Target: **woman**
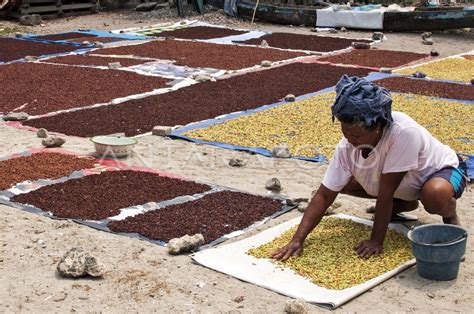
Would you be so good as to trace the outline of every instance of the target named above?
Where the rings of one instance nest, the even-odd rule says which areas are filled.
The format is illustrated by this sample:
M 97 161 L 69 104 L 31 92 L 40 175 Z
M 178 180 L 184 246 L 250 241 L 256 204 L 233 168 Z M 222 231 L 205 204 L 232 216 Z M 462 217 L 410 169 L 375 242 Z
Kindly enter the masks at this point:
M 332 109 L 333 119 L 337 118 L 341 123 L 342 132 L 344 136 L 338 145 L 320 186 L 310 203 L 294 236 L 288 244 L 273 253 L 273 259 L 284 260 L 301 253 L 306 236 L 318 225 L 327 209 L 333 202 L 339 193 L 360 197 L 376 199 L 374 223 L 370 239 L 358 243 L 354 248 L 360 257 L 365 258 L 382 253 L 384 239 L 391 217 L 399 213 L 417 209 L 419 199 L 428 213 L 441 215 L 444 223 L 459 225 L 460 221 L 456 213 L 456 199 L 461 196 L 467 181 L 463 174 L 462 163 L 454 151 L 434 138 L 429 132 L 404 113 L 391 111 L 392 100 L 388 91 L 366 80 L 355 77 L 343 76 L 336 87 L 337 97 Z

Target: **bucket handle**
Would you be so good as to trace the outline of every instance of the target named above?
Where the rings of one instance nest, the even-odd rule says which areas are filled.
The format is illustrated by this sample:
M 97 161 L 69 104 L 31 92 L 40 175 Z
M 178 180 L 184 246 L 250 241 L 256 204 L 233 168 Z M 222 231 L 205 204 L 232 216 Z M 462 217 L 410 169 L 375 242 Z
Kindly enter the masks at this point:
M 451 240 L 445 242 L 435 243 L 430 243 L 416 242 L 417 244 L 426 245 L 445 245 L 449 244 L 454 243 L 462 239 L 467 238 L 468 235 L 466 231 L 463 234 Z M 413 231 L 414 231 L 416 227 L 414 225 L 412 226 L 411 226 L 407 234 L 407 237 L 413 242 L 415 242 L 412 237 L 411 235 Z

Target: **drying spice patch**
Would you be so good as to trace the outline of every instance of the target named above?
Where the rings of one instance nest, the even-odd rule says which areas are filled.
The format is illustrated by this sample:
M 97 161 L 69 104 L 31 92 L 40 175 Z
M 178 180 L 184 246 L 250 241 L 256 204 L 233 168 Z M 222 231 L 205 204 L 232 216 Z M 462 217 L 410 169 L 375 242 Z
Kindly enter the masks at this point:
M 93 159 L 58 153 L 37 153 L 29 156 L 21 157 L 0 161 L 0 190 L 5 190 L 10 188 L 17 184 L 28 180 L 32 181 L 40 179 L 56 179 L 70 174 L 75 171 L 83 169 L 94 168 L 95 162 Z
M 463 104 L 455 101 L 441 100 L 430 98 L 432 97 L 410 94 L 393 94 L 394 98 L 392 106 L 392 110 L 405 112 L 407 114 L 428 130 L 431 134 L 443 143 L 448 145 L 457 152 L 461 153 L 474 154 L 474 145 L 467 139 L 473 140 L 472 126 L 474 125 L 473 104 Z
M 328 93 L 293 103 L 275 107 L 250 115 L 243 116 L 220 123 L 206 128 L 189 131 L 183 134 L 188 137 L 205 141 L 231 144 L 237 146 L 264 148 L 270 150 L 276 145 L 287 144 L 293 156 L 313 157 L 320 153 L 328 159 L 332 157 L 335 148 L 342 136 L 338 122 L 332 123 L 330 108 L 335 101 L 335 93 Z M 474 120 L 472 113 L 472 105 L 464 104 L 453 101 L 438 100 L 425 96 L 393 93 L 393 110 L 406 113 L 427 129 L 437 138 L 458 152 L 474 154 L 474 149 L 471 144 L 460 139 L 472 137 L 470 133 Z
M 318 286 L 330 289 L 340 290 L 356 286 L 396 268 L 413 259 L 410 242 L 406 237 L 390 229 L 387 232 L 384 242 L 384 250 L 382 255 L 367 259 L 359 258 L 353 248 L 357 243 L 370 238 L 372 227 L 346 219 L 331 217 L 324 217 L 320 224 L 309 234 L 304 243 L 303 253 L 297 257 L 291 257 L 285 262 L 273 261 L 280 267 L 289 268 Z M 266 258 L 271 259 L 271 254 L 288 243 L 294 234 L 298 226 L 295 226 L 270 242 L 259 247 L 250 249 L 247 254 L 259 258 Z
M 93 51 L 94 54 L 113 55 L 130 55 L 160 59 L 175 60 L 177 65 L 195 67 L 202 67 L 231 70 L 236 70 L 251 67 L 260 64 L 262 60 L 279 61 L 306 55 L 303 53 L 291 52 L 272 49 L 266 49 L 255 47 L 245 47 L 234 45 L 205 43 L 201 42 L 183 41 L 169 39 L 167 40 L 156 40 L 142 44 L 125 46 L 113 48 L 106 48 Z
M 321 61 L 330 62 L 336 64 L 349 64 L 369 67 L 378 68 L 384 67 L 391 68 L 399 67 L 406 64 L 428 57 L 430 55 L 408 52 L 372 49 L 355 49 L 350 52 L 332 56 L 319 59 Z
M 7 62 L 23 58 L 27 56 L 39 56 L 51 54 L 62 53 L 73 51 L 82 48 L 79 46 L 64 44 L 58 44 L 52 43 L 38 42 L 27 40 L 22 40 L 10 38 L 0 38 L 0 62 Z
M 316 91 L 335 85 L 343 74 L 359 76 L 366 76 L 370 70 L 338 67 L 328 65 L 295 63 L 267 70 L 250 73 L 212 82 L 200 83 L 171 92 L 141 99 L 128 101 L 124 103 L 108 107 L 96 108 L 61 114 L 55 116 L 29 120 L 23 124 L 35 127 L 43 127 L 49 130 L 65 134 L 85 137 L 125 132 L 127 136 L 131 136 L 151 131 L 155 125 L 181 125 L 212 118 L 228 113 L 255 108 L 275 102 L 289 94 L 301 95 Z M 105 115 L 109 119 L 102 119 Z
M 391 91 L 397 92 L 418 94 L 446 98 L 468 100 L 474 100 L 474 86 L 465 85 L 448 83 L 424 80 L 404 78 L 405 77 L 392 77 L 376 81 L 377 84 L 385 87 Z
M 270 150 L 277 145 L 287 144 L 293 156 L 315 157 L 319 153 L 327 158 L 331 157 L 336 146 L 342 136 L 338 122 L 332 123 L 330 108 L 334 102 L 335 93 L 328 93 L 309 98 L 301 101 L 271 108 L 257 113 L 236 118 L 205 128 L 192 130 L 182 134 L 188 137 L 205 141 L 224 143 L 238 146 L 263 148 Z
M 76 32 L 67 32 L 69 33 L 55 34 L 43 35 L 39 36 L 35 36 L 34 39 L 38 39 L 49 40 L 53 41 L 66 40 L 78 38 L 86 38 L 97 37 L 96 35 L 84 33 Z
M 329 52 L 344 49 L 350 47 L 353 41 L 371 43 L 371 40 L 360 40 L 341 38 L 320 36 L 296 34 L 292 33 L 272 33 L 261 37 L 244 41 L 236 41 L 236 43 L 260 45 L 263 39 L 272 47 L 287 49 L 308 50 L 308 51 Z
M 24 204 L 29 204 L 48 212 L 51 212 L 54 216 L 62 218 L 71 218 L 87 220 L 99 220 L 118 215 L 121 209 L 132 206 L 145 204 L 149 202 L 158 202 L 184 195 L 190 195 L 204 192 L 210 189 L 210 186 L 199 184 L 194 182 L 165 177 L 152 173 L 126 170 L 106 172 L 96 175 L 91 175 L 44 187 L 26 194 L 22 194 L 14 197 L 12 201 Z
M 160 88 L 166 87 L 167 80 L 159 77 L 145 76 L 126 71 L 108 70 L 80 67 L 71 67 L 58 65 L 22 62 L 13 64 L 4 65 L 0 66 L 0 77 L 9 78 L 2 80 L 2 97 L 0 97 L 0 112 L 19 111 L 27 112 L 31 115 L 37 115 L 62 110 L 81 107 L 94 104 L 108 102 L 116 98 L 147 92 Z
M 171 37 L 185 39 L 199 39 L 203 40 L 238 35 L 246 33 L 245 31 L 239 31 L 231 29 L 205 26 L 197 26 L 195 27 L 190 27 L 169 31 L 165 31 L 151 35 L 151 36 L 162 37 Z
M 443 80 L 447 80 L 465 82 L 470 82 L 474 75 L 474 59 L 458 58 L 449 58 L 445 59 L 418 66 L 397 71 L 395 73 L 410 75 L 417 71 L 420 71 L 426 74 L 429 78 Z
M 125 40 L 123 38 L 115 37 L 96 37 L 92 38 L 88 37 L 82 37 L 78 38 L 75 38 L 67 41 L 72 42 L 83 43 L 84 41 L 93 42 L 98 42 L 105 43 L 119 41 Z
M 138 233 L 150 239 L 163 241 L 167 242 L 173 238 L 200 233 L 204 235 L 205 243 L 209 243 L 231 232 L 243 229 L 282 209 L 281 202 L 268 198 L 237 192 L 224 191 L 207 195 L 197 200 L 167 207 L 142 214 L 119 221 L 113 221 L 108 224 L 109 229 L 115 232 Z
M 142 60 L 126 58 L 101 57 L 96 56 L 84 55 L 71 55 L 52 58 L 43 61 L 45 62 L 62 64 L 75 65 L 98 66 L 108 66 L 109 63 L 119 62 L 122 66 L 127 67 L 146 63 L 146 60 Z

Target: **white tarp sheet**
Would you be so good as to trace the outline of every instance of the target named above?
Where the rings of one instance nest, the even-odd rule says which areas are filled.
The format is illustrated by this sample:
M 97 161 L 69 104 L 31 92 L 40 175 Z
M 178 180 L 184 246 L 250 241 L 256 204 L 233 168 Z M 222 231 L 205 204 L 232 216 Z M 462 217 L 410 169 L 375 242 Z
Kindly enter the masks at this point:
M 333 309 L 354 298 L 375 286 L 415 264 L 415 259 L 411 260 L 399 267 L 357 286 L 341 290 L 331 290 L 318 286 L 287 268 L 278 268 L 270 259 L 258 259 L 245 253 L 251 248 L 259 246 L 269 242 L 295 225 L 300 223 L 301 218 L 296 218 L 266 230 L 256 235 L 234 243 L 204 250 L 191 255 L 194 261 L 204 266 L 229 275 L 239 279 L 277 292 L 290 297 L 302 299 L 310 303 Z M 349 219 L 363 224 L 372 225 L 372 221 L 338 213 L 335 217 Z M 390 224 L 390 228 L 406 235 L 408 229 L 401 224 Z
M 383 21 L 384 9 L 380 9 L 368 11 L 340 10 L 335 11 L 332 7 L 324 9 L 318 9 L 317 12 L 316 27 L 341 27 L 363 29 L 373 29 L 378 30 L 383 29 Z

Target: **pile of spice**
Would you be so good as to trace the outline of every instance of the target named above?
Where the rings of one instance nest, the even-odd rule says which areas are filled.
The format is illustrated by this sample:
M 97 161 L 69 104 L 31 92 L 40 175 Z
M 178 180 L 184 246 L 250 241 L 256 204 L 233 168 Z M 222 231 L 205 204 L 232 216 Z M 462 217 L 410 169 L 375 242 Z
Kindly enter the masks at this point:
M 26 194 L 17 195 L 12 200 L 19 203 L 32 205 L 61 218 L 71 218 L 87 220 L 99 220 L 118 215 L 121 209 L 136 205 L 141 205 L 151 202 L 158 202 L 172 199 L 179 196 L 197 194 L 210 190 L 209 186 L 192 182 L 166 177 L 153 173 L 126 170 L 106 172 L 96 175 L 91 175 L 44 187 Z
M 57 153 L 37 153 L 29 156 L 14 158 L 0 161 L 0 190 L 5 190 L 10 188 L 19 183 L 41 179 L 55 179 L 69 175 L 73 172 L 78 170 L 92 168 L 95 166 L 95 162 L 92 158 L 77 157 L 79 156 Z
M 418 71 L 426 74 L 429 78 L 441 80 L 445 80 L 465 82 L 469 82 L 473 78 L 474 72 L 474 59 L 460 58 L 449 58 L 437 61 L 410 68 L 399 70 L 395 73 L 410 75 Z
M 208 194 L 202 198 L 192 201 L 155 210 L 119 221 L 113 221 L 108 224 L 109 229 L 115 232 L 137 233 L 154 240 L 168 241 L 174 238 L 200 233 L 204 235 L 205 243 L 209 243 L 231 232 L 243 229 L 254 223 L 282 209 L 282 203 L 272 199 L 239 192 L 224 191 Z
M 170 37 L 184 39 L 199 39 L 203 40 L 231 36 L 240 35 L 246 33 L 245 31 L 239 31 L 227 28 L 214 27 L 206 26 L 197 26 L 195 27 L 190 27 L 178 29 L 177 30 L 165 31 L 158 33 L 153 34 L 150 36 L 163 37 Z
M 0 112 L 8 112 L 21 107 L 21 111 L 25 112 L 31 115 L 38 115 L 56 111 L 69 109 L 108 102 L 116 98 L 152 91 L 159 88 L 164 88 L 169 80 L 158 77 L 140 75 L 132 72 L 79 67 L 72 67 L 49 64 L 20 62 L 12 64 L 2 65 L 0 69 L 0 77 L 10 78 L 2 81 L 2 96 L 0 100 Z
M 185 125 L 189 123 L 213 118 L 225 114 L 250 109 L 277 102 L 288 94 L 300 95 L 318 91 L 325 88 L 335 85 L 344 74 L 360 76 L 366 76 L 370 70 L 332 66 L 324 64 L 314 64 L 294 63 L 283 66 L 236 76 L 214 82 L 204 82 L 163 94 L 125 102 L 117 105 L 65 113 L 54 116 L 30 120 L 23 124 L 39 128 L 45 128 L 49 130 L 65 134 L 85 137 L 123 132 L 128 136 L 149 132 L 157 125 Z
M 113 55 L 129 55 L 169 60 L 176 60 L 175 65 L 232 70 L 236 70 L 251 67 L 260 64 L 263 60 L 278 61 L 290 59 L 306 55 L 304 53 L 284 51 L 273 49 L 264 49 L 257 47 L 244 47 L 235 45 L 204 43 L 205 42 L 185 41 L 167 39 L 169 40 L 156 40 L 143 44 L 133 45 L 111 48 L 106 48 L 93 51 L 92 54 Z
M 237 146 L 263 148 L 270 150 L 277 145 L 287 144 L 293 156 L 313 157 L 317 154 L 323 154 L 327 159 L 331 158 L 335 147 L 342 137 L 339 124 L 332 122 L 330 106 L 334 103 L 335 93 L 327 93 L 296 102 L 275 107 L 253 114 L 243 116 L 204 128 L 189 131 L 182 134 L 188 137 L 205 141 L 231 144 Z M 452 101 L 435 99 L 431 97 L 411 94 L 403 94 L 393 93 L 393 110 L 404 112 L 428 129 L 432 135 L 458 152 L 473 154 L 474 149 L 470 143 L 463 139 L 473 137 L 470 133 L 474 120 L 472 113 L 472 105 Z
M 380 67 L 392 68 L 399 67 L 418 60 L 428 57 L 430 55 L 408 52 L 372 49 L 356 49 L 349 52 L 323 58 L 319 59 L 321 61 L 330 62 L 336 64 L 348 64 L 376 68 L 382 68 Z
M 428 96 L 432 96 L 444 98 L 474 101 L 474 86 L 460 84 L 441 82 L 433 81 L 422 79 L 413 79 L 402 77 L 392 77 L 376 81 L 375 83 L 384 87 L 393 92 L 410 93 L 418 94 Z
M 359 258 L 353 248 L 357 243 L 370 238 L 371 227 L 346 219 L 331 217 L 325 217 L 317 227 L 309 234 L 304 243 L 304 248 L 300 257 L 291 257 L 285 262 L 275 262 L 280 267 L 289 268 L 319 286 L 330 289 L 340 290 L 356 286 L 396 268 L 402 265 L 413 258 L 411 251 L 411 243 L 406 237 L 394 231 L 389 229 L 385 237 L 383 254 L 367 259 Z M 259 247 L 250 249 L 247 254 L 259 258 L 271 258 L 271 254 L 288 243 L 296 231 L 297 225 L 270 242 Z
M 40 56 L 52 54 L 63 53 L 72 51 L 82 48 L 74 45 L 49 43 L 33 41 L 29 40 L 24 40 L 2 37 L 4 38 L 0 38 L 0 62 L 7 62 L 20 59 L 29 56 Z M 11 78 L 15 76 L 10 76 Z M 2 84 L 4 83 L 2 80 Z
M 292 103 L 271 108 L 257 113 L 236 118 L 206 128 L 192 130 L 182 134 L 188 137 L 206 141 L 230 144 L 238 146 L 262 148 L 269 150 L 276 146 L 286 144 L 289 148 L 292 156 L 313 157 L 320 153 L 328 158 L 332 156 L 334 150 L 342 135 L 340 131 L 339 123 L 332 123 L 330 106 L 334 103 L 335 93 L 327 93 Z
M 80 54 L 82 55 L 71 55 L 52 58 L 44 60 L 44 62 L 53 63 L 72 65 L 98 66 L 108 66 L 109 63 L 119 62 L 123 67 L 127 67 L 146 63 L 149 60 L 145 60 L 126 58 L 121 58 L 105 57 L 86 55 Z

